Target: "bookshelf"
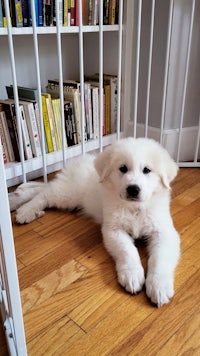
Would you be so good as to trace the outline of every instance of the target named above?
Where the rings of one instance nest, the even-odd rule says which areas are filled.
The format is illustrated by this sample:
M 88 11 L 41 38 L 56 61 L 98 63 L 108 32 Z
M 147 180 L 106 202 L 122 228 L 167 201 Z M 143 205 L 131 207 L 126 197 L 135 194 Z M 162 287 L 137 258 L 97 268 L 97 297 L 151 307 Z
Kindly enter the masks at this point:
M 112 25 L 103 25 L 103 1 L 100 6 L 99 11 L 99 25 L 94 26 L 79 24 L 79 26 L 63 26 L 59 25 L 50 27 L 37 27 L 33 20 L 33 27 L 24 27 L 20 28 L 8 26 L 7 28 L 0 28 L 0 46 L 5 50 L 1 51 L 0 60 L 0 98 L 4 99 L 7 97 L 5 86 L 11 84 L 15 87 L 20 86 L 37 88 L 42 92 L 46 92 L 45 88 L 49 79 L 59 78 L 60 81 L 65 78 L 79 81 L 81 85 L 81 92 L 83 89 L 84 75 L 91 75 L 95 73 L 99 73 L 99 82 L 100 88 L 103 87 L 103 73 L 119 76 L 118 84 L 120 89 L 123 80 L 122 75 L 123 51 L 122 36 L 124 24 L 124 14 L 128 1 L 119 1 L 119 19 L 118 24 Z M 100 135 L 98 139 L 93 139 L 86 142 L 82 139 L 82 143 L 62 150 L 51 153 L 46 153 L 43 149 L 43 156 L 19 162 L 10 162 L 5 164 L 7 186 L 15 185 L 25 180 L 29 180 L 62 168 L 66 160 L 78 155 L 95 150 L 102 150 L 102 148 L 116 140 L 121 134 L 122 127 L 118 124 L 118 132 L 105 136 Z M 120 91 L 118 109 L 121 112 L 121 104 L 123 99 Z M 103 113 L 103 107 L 100 110 L 100 120 L 102 120 Z M 18 104 L 18 98 L 15 98 L 17 107 Z M 39 103 L 40 110 L 42 113 L 41 103 Z M 34 21 L 34 10 L 32 5 L 33 17 Z M 82 107 L 82 115 L 83 117 L 84 107 Z M 102 107 L 103 98 L 100 98 Z M 118 121 L 120 116 L 118 113 Z

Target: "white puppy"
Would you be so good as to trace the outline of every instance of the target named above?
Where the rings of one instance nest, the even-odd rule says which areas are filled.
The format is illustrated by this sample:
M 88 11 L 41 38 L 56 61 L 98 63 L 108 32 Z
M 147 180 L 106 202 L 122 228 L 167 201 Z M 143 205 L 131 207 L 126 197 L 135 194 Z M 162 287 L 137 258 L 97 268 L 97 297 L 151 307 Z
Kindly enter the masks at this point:
M 147 295 L 151 301 L 159 306 L 167 303 L 174 294 L 174 271 L 179 258 L 180 248 L 179 236 L 173 225 L 169 207 L 170 203 L 170 182 L 176 177 L 178 170 L 177 165 L 170 157 L 166 150 L 153 140 L 141 138 L 137 139 L 129 138 L 120 140 L 107 148 L 96 157 L 92 155 L 87 155 L 71 162 L 57 175 L 55 179 L 46 184 L 33 182 L 23 184 L 13 193 L 9 195 L 11 211 L 17 209 L 16 216 L 17 222 L 21 224 L 30 222 L 44 214 L 44 209 L 53 207 L 72 210 L 76 208 L 82 208 L 84 213 L 94 218 L 97 222 L 102 224 L 102 233 L 105 246 L 115 261 L 119 283 L 130 293 L 140 292 L 145 282 Z M 148 241 L 148 267 L 146 279 L 137 248 L 135 247 L 134 240 L 143 237 Z

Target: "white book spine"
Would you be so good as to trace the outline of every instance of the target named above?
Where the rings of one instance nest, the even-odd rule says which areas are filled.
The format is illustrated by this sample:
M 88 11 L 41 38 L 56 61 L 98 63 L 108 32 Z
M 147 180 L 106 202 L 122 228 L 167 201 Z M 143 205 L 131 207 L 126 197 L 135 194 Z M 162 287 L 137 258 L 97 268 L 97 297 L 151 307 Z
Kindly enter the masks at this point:
M 91 88 L 92 92 L 92 107 L 93 121 L 94 139 L 100 138 L 99 137 L 99 91 L 98 87 L 93 87 Z
M 33 157 L 31 146 L 30 138 L 27 126 L 24 110 L 23 106 L 20 106 L 21 122 L 22 134 L 24 146 L 25 158 L 28 159 L 32 159 Z
M 32 148 L 33 155 L 36 157 L 40 156 L 42 155 L 40 142 L 38 129 L 37 127 L 37 123 L 34 110 L 33 103 L 27 102 L 23 102 L 23 105 L 26 119 L 27 125 L 29 132 Z

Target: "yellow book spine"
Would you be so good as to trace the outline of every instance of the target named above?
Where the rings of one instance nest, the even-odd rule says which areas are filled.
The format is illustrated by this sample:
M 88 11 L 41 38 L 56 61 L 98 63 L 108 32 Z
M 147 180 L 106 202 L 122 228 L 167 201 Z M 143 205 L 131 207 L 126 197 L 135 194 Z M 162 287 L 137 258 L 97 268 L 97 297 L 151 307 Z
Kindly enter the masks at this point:
M 111 118 L 110 111 L 111 113 L 110 96 L 110 85 L 104 85 L 105 99 L 105 134 L 107 135 L 111 133 Z
M 45 96 L 42 95 L 42 109 L 43 119 L 44 127 L 46 138 L 48 150 L 49 153 L 54 151 L 53 146 L 52 140 L 50 127 L 48 115 L 46 103 L 46 99 Z

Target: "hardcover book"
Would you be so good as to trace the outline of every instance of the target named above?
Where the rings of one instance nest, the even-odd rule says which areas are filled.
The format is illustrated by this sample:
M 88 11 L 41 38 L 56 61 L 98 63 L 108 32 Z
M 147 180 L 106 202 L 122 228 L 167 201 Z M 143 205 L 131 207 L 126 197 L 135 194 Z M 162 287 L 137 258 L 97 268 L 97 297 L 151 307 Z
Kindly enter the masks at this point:
M 3 109 L 5 113 L 8 126 L 11 140 L 15 158 L 16 161 L 21 161 L 19 150 L 19 143 L 17 127 L 17 122 L 16 115 L 15 106 L 14 102 L 8 99 L 9 100 L 1 100 L 1 102 L 3 105 Z
M 36 118 L 33 104 L 32 102 L 24 101 L 20 101 L 20 104 L 23 105 L 26 121 L 29 133 L 31 144 L 33 155 L 34 157 L 38 157 L 42 155 L 40 141 L 39 135 Z

